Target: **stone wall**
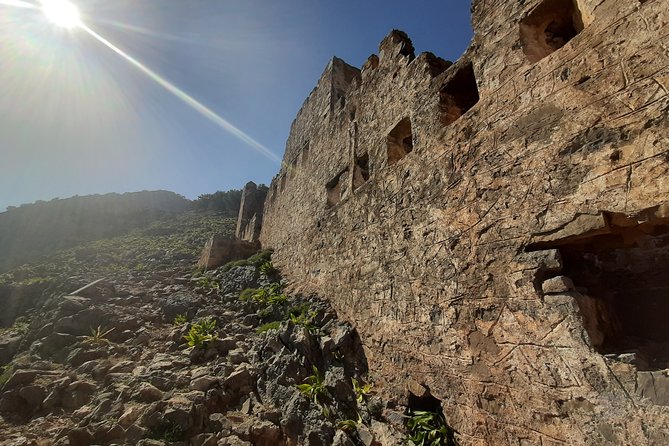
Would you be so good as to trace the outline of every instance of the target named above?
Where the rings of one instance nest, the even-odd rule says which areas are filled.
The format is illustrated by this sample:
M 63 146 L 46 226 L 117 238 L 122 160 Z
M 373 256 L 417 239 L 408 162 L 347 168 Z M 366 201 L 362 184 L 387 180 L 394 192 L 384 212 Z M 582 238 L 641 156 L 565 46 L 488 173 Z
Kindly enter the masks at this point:
M 236 238 L 256 243 L 259 240 L 263 218 L 263 208 L 265 200 L 267 196 L 268 189 L 265 185 L 258 186 L 252 182 L 248 182 L 243 189 L 235 234 Z
M 661 317 L 669 313 L 669 225 L 667 205 L 669 186 L 669 12 L 663 0 L 607 0 L 477 0 L 472 7 L 475 36 L 468 50 L 454 65 L 426 52 L 416 57 L 407 35 L 394 30 L 359 72 L 338 59 L 332 60 L 293 124 L 282 169 L 272 182 L 265 206 L 261 243 L 275 249 L 274 260 L 295 287 L 327 296 L 339 313 L 358 327 L 379 388 L 406 403 L 406 389 L 423 383 L 441 401 L 447 420 L 459 431 L 462 445 L 669 444 L 669 335 Z

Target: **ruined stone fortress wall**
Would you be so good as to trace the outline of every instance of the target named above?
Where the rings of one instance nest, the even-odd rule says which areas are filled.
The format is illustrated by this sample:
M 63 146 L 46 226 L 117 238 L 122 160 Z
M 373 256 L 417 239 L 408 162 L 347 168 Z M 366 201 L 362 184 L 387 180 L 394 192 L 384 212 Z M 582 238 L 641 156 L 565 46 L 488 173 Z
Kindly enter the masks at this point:
M 293 124 L 281 170 L 272 182 L 264 208 L 261 244 L 275 249 L 275 261 L 295 286 L 324 295 L 361 333 L 375 381 L 405 404 L 407 387 L 424 384 L 441 403 L 449 423 L 459 431 L 462 445 L 669 445 L 669 205 L 669 6 L 666 0 L 475 0 L 472 7 L 475 36 L 467 52 L 453 65 L 427 52 L 416 56 L 408 36 L 394 30 L 360 70 L 333 58 Z

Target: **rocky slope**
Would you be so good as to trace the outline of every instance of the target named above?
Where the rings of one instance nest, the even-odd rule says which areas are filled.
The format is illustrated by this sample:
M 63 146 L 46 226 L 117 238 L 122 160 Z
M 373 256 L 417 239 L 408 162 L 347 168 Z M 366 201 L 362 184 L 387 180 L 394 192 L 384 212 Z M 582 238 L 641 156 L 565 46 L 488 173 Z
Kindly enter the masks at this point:
M 57 276 L 53 266 L 50 285 L 31 307 L 0 332 L 0 352 L 5 345 L 4 370 L 0 379 L 0 445 L 120 445 L 124 444 L 225 445 L 401 445 L 404 418 L 401 409 L 376 397 L 370 387 L 366 360 L 356 331 L 338 319 L 328 305 L 314 296 L 286 295 L 279 272 L 272 268 L 268 253 L 209 272 L 194 271 L 195 253 L 186 255 L 188 243 L 203 245 L 188 224 L 191 232 L 191 240 L 175 251 L 154 256 L 156 261 L 138 261 L 146 250 L 146 237 L 135 234 L 136 240 L 110 241 L 107 248 L 124 246 L 126 265 L 144 265 L 130 268 L 97 268 L 95 258 L 100 252 L 87 247 L 90 259 L 67 269 L 68 274 Z M 170 239 L 172 245 L 188 236 L 173 228 L 167 234 L 150 237 Z M 61 289 L 102 278 L 72 294 Z M 15 346 L 8 354 L 7 339 Z

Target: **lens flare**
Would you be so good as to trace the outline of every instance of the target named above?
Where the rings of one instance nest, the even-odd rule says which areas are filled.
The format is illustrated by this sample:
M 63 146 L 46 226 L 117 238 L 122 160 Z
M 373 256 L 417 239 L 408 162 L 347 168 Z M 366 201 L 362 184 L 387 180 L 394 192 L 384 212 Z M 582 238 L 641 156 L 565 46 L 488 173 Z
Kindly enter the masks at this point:
M 175 85 L 171 83 L 139 61 L 106 39 L 86 25 L 81 22 L 80 27 L 94 38 L 138 69 L 154 81 L 200 114 L 266 157 L 280 164 L 281 160 L 276 154 L 259 142 L 200 102 L 195 99 Z
M 197 100 L 175 85 L 170 82 L 93 30 L 82 21 L 77 7 L 68 0 L 41 0 L 41 9 L 48 19 L 55 25 L 70 29 L 75 27 L 84 31 L 99 42 L 104 45 L 150 78 L 159 85 L 203 116 L 256 151 L 274 162 L 282 163 L 281 158 L 268 148 Z M 22 0 L 0 0 L 0 5 L 28 8 L 35 8 L 36 6 Z
M 41 3 L 43 12 L 50 21 L 58 26 L 70 29 L 80 26 L 82 23 L 78 9 L 74 4 L 67 0 L 42 0 Z

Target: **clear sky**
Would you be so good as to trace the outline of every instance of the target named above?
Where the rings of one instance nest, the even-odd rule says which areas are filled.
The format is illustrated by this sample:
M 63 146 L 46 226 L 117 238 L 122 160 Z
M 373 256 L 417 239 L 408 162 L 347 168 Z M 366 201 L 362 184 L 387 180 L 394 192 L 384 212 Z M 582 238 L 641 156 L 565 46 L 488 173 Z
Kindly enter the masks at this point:
M 268 184 L 279 168 L 278 162 L 235 136 L 232 132 L 208 119 L 84 30 L 59 28 L 48 22 L 39 9 L 17 7 L 18 0 L 0 0 L 0 212 L 10 205 L 95 193 L 166 189 L 194 198 L 199 194 L 242 187 L 248 180 Z M 337 0 L 81 0 L 76 2 L 88 27 L 281 158 L 292 120 L 333 55 L 359 68 L 370 54 L 378 52 L 378 43 L 393 27 L 408 32 L 418 53 L 428 51 L 453 61 L 463 53 L 472 38 L 469 0 Z

